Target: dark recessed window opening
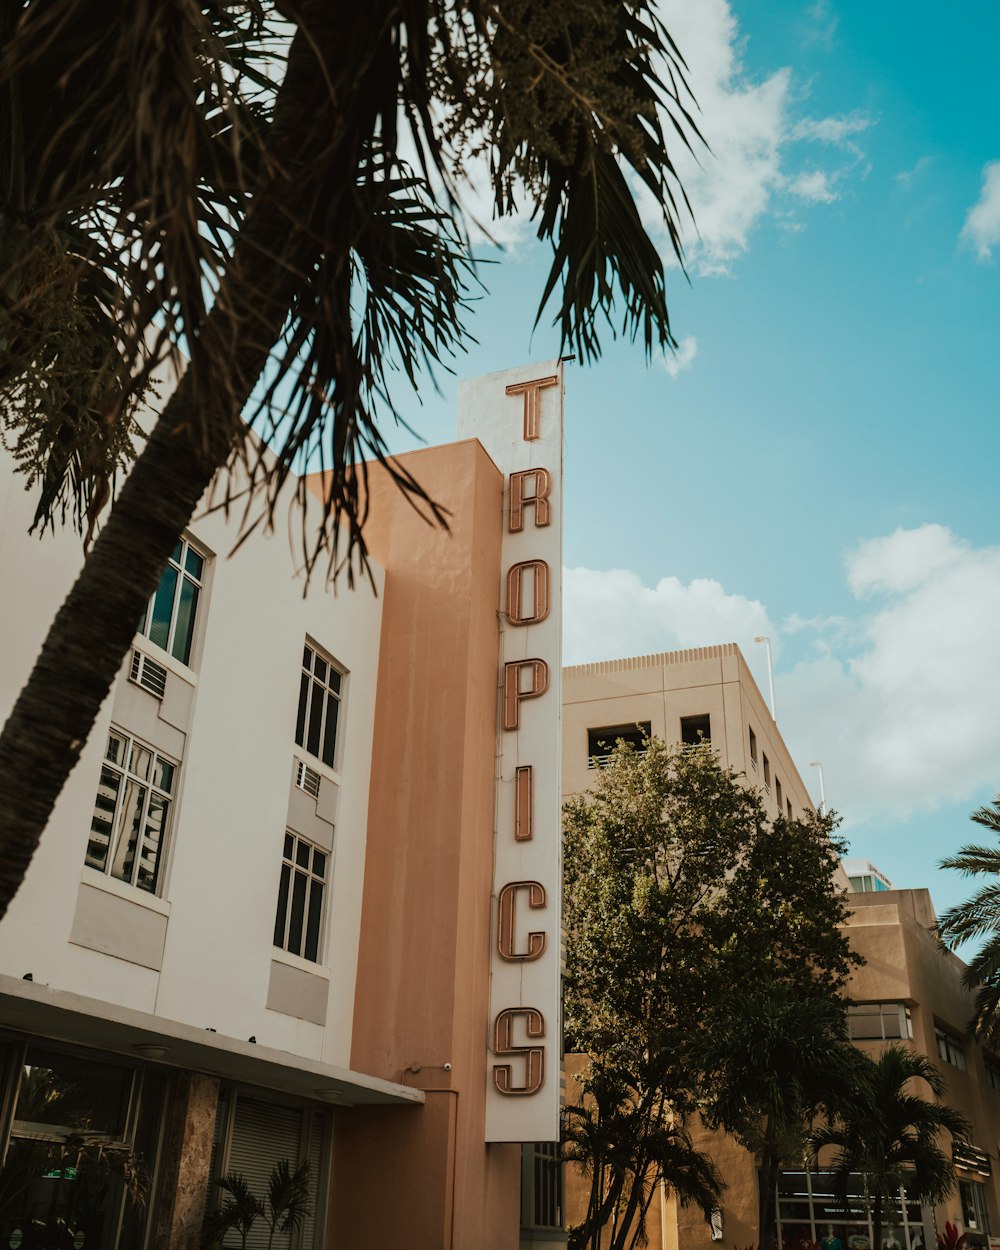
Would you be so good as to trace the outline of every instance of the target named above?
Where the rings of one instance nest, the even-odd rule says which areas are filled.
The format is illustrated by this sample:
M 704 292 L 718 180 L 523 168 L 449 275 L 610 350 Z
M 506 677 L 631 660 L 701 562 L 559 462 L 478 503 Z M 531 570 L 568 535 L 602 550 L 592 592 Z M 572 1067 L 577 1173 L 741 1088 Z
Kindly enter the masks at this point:
M 640 753 L 645 753 L 646 744 L 651 734 L 651 722 L 634 723 L 588 729 L 588 758 L 590 767 L 603 766 L 613 752 L 619 740 L 623 741 L 634 750 Z
M 709 714 L 681 717 L 680 722 L 682 743 L 686 745 L 695 746 L 711 741 L 711 724 Z

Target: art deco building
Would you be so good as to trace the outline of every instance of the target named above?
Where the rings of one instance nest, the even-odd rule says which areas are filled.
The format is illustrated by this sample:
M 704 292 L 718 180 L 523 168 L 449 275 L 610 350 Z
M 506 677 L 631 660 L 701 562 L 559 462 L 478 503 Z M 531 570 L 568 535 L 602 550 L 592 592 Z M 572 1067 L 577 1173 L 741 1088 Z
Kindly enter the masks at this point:
M 254 537 L 230 559 L 235 532 L 218 513 L 196 519 L 178 543 L 0 934 L 0 1245 L 108 1250 L 195 1250 L 220 1177 L 237 1170 L 261 1198 L 275 1164 L 309 1162 L 309 1213 L 303 1225 L 272 1242 L 289 1250 L 514 1250 L 519 1240 L 522 1142 L 557 1137 L 559 1098 L 559 718 L 560 714 L 562 366 L 556 362 L 478 379 L 461 390 L 459 442 L 403 456 L 403 465 L 448 512 L 448 531 L 425 522 L 378 469 L 370 477 L 371 582 L 302 594 L 284 534 Z M 1 713 L 11 706 L 83 557 L 72 533 L 28 539 L 32 501 L 4 463 L 0 480 Z M 259 1218 L 246 1244 L 272 1245 Z

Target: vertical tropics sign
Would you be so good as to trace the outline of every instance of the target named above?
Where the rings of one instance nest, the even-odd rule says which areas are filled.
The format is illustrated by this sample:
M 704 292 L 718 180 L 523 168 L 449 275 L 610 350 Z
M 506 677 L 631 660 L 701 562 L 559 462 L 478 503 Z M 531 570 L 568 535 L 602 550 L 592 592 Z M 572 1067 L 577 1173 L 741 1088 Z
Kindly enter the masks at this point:
M 561 722 L 563 365 L 559 360 L 488 375 L 460 384 L 458 437 L 477 437 L 504 475 L 503 526 L 498 611 L 501 632 L 497 688 L 497 748 L 490 1014 L 488 1029 L 486 1140 L 502 1143 L 558 1140 L 561 1073 L 560 925 L 561 921 Z

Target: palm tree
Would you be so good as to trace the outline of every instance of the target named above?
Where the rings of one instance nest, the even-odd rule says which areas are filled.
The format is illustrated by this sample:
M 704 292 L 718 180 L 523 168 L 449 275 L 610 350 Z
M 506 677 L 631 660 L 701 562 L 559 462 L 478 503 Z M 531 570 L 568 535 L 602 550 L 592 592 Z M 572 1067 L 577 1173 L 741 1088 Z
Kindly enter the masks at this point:
M 921 1203 L 935 1203 L 945 1198 L 954 1186 L 954 1164 L 939 1144 L 942 1131 L 964 1141 L 971 1133 L 971 1124 L 957 1111 L 941 1102 L 933 1102 L 909 1091 L 910 1081 L 925 1081 L 936 1099 L 943 1097 L 945 1086 L 939 1070 L 927 1057 L 899 1044 L 892 1044 L 875 1059 L 863 1054 L 859 1098 L 842 1110 L 836 1120 L 811 1134 L 810 1144 L 814 1155 L 829 1147 L 836 1151 L 833 1162 L 842 1201 L 846 1206 L 849 1176 L 860 1173 L 871 1211 L 874 1246 L 880 1246 L 883 1218 L 897 1200 L 902 1186 Z
M 272 1169 L 269 1177 L 267 1195 L 263 1201 L 252 1191 L 248 1180 L 242 1173 L 232 1172 L 215 1182 L 226 1198 L 225 1203 L 206 1218 L 203 1239 L 206 1247 L 219 1247 L 229 1231 L 234 1230 L 241 1238 L 241 1246 L 245 1249 L 251 1232 L 258 1219 L 262 1219 L 268 1229 L 267 1249 L 271 1249 L 276 1233 L 291 1233 L 301 1227 L 310 1211 L 308 1204 L 309 1164 L 303 1161 L 293 1173 L 287 1160 L 280 1160 Z
M 783 1163 L 803 1157 L 811 1123 L 820 1112 L 830 1115 L 851 1104 L 857 1085 L 859 1053 L 849 1042 L 844 1002 L 827 993 L 808 994 L 777 983 L 752 992 L 738 991 L 717 1015 L 718 1022 L 700 1045 L 710 1099 L 705 1116 L 710 1127 L 726 1129 L 759 1158 L 758 1223 L 759 1245 L 767 1250 L 777 1245 L 776 1186 Z
M 589 1074 L 581 1083 L 583 1102 L 565 1107 L 563 1137 L 565 1158 L 591 1177 L 588 1210 L 580 1224 L 569 1230 L 569 1250 L 629 1250 L 645 1241 L 645 1217 L 659 1183 L 666 1185 L 682 1205 L 699 1204 L 708 1218 L 718 1203 L 724 1184 L 710 1157 L 694 1148 L 689 1133 L 664 1096 L 661 1081 L 647 1073 L 635 1074 L 616 1064 L 594 1058 Z M 640 1060 L 640 1065 L 651 1067 L 656 1061 Z
M 304 548 L 307 569 L 325 558 L 328 573 L 364 560 L 365 458 L 388 458 L 378 422 L 394 412 L 389 382 L 397 371 L 408 385 L 462 346 L 471 255 L 457 169 L 482 154 L 489 166 L 499 216 L 523 203 L 553 255 L 538 314 L 554 297 L 560 340 L 585 361 L 595 359 L 617 303 L 622 332 L 642 337 L 646 350 L 671 347 L 664 264 L 635 207 L 638 186 L 661 206 L 663 227 L 680 257 L 679 216 L 686 203 L 670 154 L 697 135 L 680 55 L 649 0 L 386 0 L 351 5 L 319 0 L 159 0 L 122 6 L 111 0 L 13 0 L 0 17 L 0 89 L 13 105 L 0 147 L 0 304 L 8 322 L 27 317 L 55 291 L 67 315 L 39 323 L 62 325 L 74 305 L 80 254 L 112 283 L 113 312 L 124 329 L 90 374 L 93 394 L 66 398 L 96 415 L 100 468 L 115 462 L 131 401 L 165 357 L 187 356 L 186 366 L 124 484 L 0 737 L 0 917 L 19 885 L 58 795 L 77 760 L 172 548 L 219 469 L 239 467 L 247 526 L 269 519 L 307 456 L 329 473 L 321 527 Z M 28 344 L 0 376 L 0 403 L 16 407 L 45 338 L 27 324 Z M 235 101 L 246 77 L 258 84 L 264 123 L 248 131 Z M 430 519 L 443 524 L 444 513 L 401 468 L 388 470 Z M 35 187 L 30 201 L 7 194 L 24 174 L 30 153 Z M 216 184 L 225 189 L 226 210 L 210 220 L 205 207 Z M 53 109 L 28 108 L 31 84 L 49 89 Z M 275 443 L 273 456 L 247 435 L 244 420 Z M 229 37 L 217 27 L 226 14 L 244 23 Z M 260 32 L 274 10 L 284 21 L 278 32 Z M 56 283 L 52 252 L 69 267 Z M 42 383 L 32 391 L 36 407 L 50 394 Z M 9 324 L 0 334 L 0 351 L 15 338 Z M 71 226 L 78 251 L 60 245 Z M 226 162 L 202 159 L 225 145 Z M 414 151 L 415 173 L 400 158 Z
M 984 940 L 971 960 L 964 975 L 965 985 L 977 990 L 974 1017 L 969 1026 L 977 1038 L 995 1047 L 1000 1047 L 1000 847 L 966 845 L 955 856 L 942 860 L 940 867 L 957 870 L 967 876 L 984 876 L 988 882 L 967 901 L 948 910 L 938 920 L 937 932 L 944 943 L 953 949 L 969 941 Z M 971 819 L 1000 837 L 1000 795 L 993 803 L 974 812 Z

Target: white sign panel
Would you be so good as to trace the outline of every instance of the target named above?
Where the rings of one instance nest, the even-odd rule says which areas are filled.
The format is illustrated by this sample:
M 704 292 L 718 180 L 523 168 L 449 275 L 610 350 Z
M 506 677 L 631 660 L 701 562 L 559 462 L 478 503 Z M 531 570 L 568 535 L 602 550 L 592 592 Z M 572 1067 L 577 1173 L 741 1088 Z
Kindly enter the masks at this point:
M 459 396 L 459 438 L 477 437 L 504 475 L 503 532 L 498 608 L 501 627 L 498 677 L 496 810 L 487 1077 L 486 1141 L 503 1142 L 555 1141 L 559 1136 L 561 1044 L 560 956 L 561 880 L 561 640 L 563 368 L 559 360 L 500 372 L 461 384 Z

